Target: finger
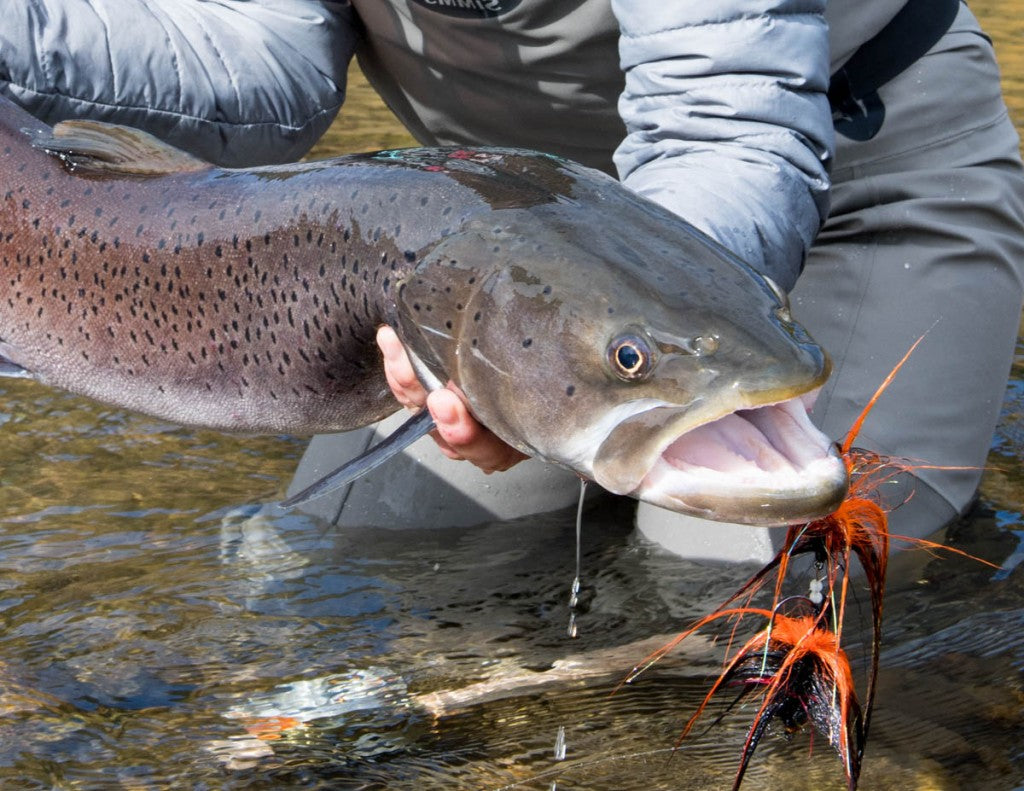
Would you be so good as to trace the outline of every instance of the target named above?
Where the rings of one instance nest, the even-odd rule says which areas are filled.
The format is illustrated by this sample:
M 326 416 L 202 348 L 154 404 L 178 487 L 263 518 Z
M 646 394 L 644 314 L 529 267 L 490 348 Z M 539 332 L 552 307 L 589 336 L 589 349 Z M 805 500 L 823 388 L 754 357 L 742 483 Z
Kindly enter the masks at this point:
M 475 420 L 464 401 L 459 394 L 449 389 L 440 389 L 428 395 L 427 404 L 436 423 L 442 451 L 451 458 L 462 458 L 471 462 L 486 472 L 503 471 L 527 457 L 503 441 Z
M 389 385 L 396 399 L 404 406 L 411 408 L 422 407 L 426 401 L 426 391 L 421 384 L 398 336 L 390 326 L 384 325 L 378 328 L 376 339 L 384 359 L 385 374 Z

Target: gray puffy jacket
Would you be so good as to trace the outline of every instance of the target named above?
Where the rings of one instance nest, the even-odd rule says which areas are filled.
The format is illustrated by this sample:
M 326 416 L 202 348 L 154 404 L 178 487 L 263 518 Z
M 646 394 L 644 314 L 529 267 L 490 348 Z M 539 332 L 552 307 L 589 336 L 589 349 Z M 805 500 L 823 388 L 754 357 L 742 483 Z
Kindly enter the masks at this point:
M 787 288 L 793 285 L 808 248 L 827 212 L 827 171 L 833 131 L 825 94 L 829 72 L 829 42 L 823 0 L 717 0 L 713 3 L 654 0 L 610 0 L 615 15 L 601 13 L 620 28 L 619 53 L 626 83 L 617 110 L 626 126 L 626 138 L 607 141 L 623 181 L 701 227 Z M 71 117 L 90 117 L 142 127 L 209 160 L 231 166 L 291 160 L 301 156 L 328 126 L 343 101 L 346 67 L 365 30 L 350 3 L 339 0 L 0 0 L 0 89 L 48 123 Z M 540 33 L 573 43 L 574 29 L 558 24 L 562 0 L 532 0 Z M 517 145 L 514 129 L 505 140 L 465 141 Z M 548 150 L 557 151 L 557 131 Z
M 346 69 L 356 42 L 355 26 L 347 3 L 328 0 L 0 0 L 0 90 L 41 119 L 51 123 L 70 118 L 91 118 L 142 128 L 208 160 L 228 167 L 289 161 L 302 157 L 331 123 L 343 101 Z

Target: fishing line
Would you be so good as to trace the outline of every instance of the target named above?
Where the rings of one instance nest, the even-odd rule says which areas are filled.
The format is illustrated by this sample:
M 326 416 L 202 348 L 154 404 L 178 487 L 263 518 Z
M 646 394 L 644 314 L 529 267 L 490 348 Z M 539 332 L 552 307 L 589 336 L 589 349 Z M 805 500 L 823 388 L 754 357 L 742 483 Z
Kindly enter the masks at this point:
M 576 608 L 579 602 L 579 594 L 581 586 L 581 548 L 582 516 L 587 483 L 586 479 L 580 477 L 580 490 L 576 518 L 575 575 L 571 585 L 569 604 L 570 615 L 566 634 L 571 638 L 577 637 L 578 633 L 576 621 Z

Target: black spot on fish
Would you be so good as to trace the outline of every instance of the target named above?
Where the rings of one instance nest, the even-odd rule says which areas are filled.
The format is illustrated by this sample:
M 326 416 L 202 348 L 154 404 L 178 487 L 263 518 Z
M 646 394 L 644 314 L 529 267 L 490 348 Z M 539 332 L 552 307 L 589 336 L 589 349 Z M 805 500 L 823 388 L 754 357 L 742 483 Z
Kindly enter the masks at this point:
M 566 395 L 570 397 L 574 396 L 575 390 L 575 386 L 573 385 L 569 385 L 566 389 Z
M 522 341 L 522 344 L 523 348 L 528 348 L 533 345 L 531 344 L 533 343 L 532 338 L 527 338 Z

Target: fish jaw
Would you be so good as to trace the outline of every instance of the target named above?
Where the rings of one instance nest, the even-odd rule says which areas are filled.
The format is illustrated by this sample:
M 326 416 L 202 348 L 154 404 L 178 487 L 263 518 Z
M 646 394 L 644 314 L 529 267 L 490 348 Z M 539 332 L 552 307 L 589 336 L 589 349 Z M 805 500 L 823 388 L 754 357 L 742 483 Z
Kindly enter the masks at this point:
M 849 485 L 847 468 L 834 444 L 812 424 L 807 412 L 808 396 L 799 396 L 713 416 L 695 417 L 694 410 L 667 406 L 638 413 L 613 429 L 598 450 L 593 463 L 594 479 L 607 488 L 671 510 L 719 521 L 762 526 L 804 522 L 832 513 L 845 496 Z M 626 453 L 616 446 L 643 432 L 658 439 L 645 448 Z M 653 424 L 660 423 L 660 431 L 652 431 Z

